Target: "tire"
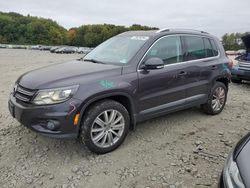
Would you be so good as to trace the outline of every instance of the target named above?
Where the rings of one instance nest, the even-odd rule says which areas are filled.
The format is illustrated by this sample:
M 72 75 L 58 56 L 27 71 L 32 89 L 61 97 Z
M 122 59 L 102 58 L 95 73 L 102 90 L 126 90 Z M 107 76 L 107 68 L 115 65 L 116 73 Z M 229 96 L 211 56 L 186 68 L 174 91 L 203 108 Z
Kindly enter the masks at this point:
M 238 78 L 233 78 L 232 76 L 231 81 L 234 83 L 238 83 L 238 84 L 242 82 L 242 79 Z
M 221 172 L 221 175 L 219 181 L 218 188 L 225 188 L 224 185 L 223 172 Z
M 129 114 L 126 108 L 120 103 L 113 100 L 103 100 L 92 105 L 84 117 L 82 122 L 81 139 L 90 150 L 95 153 L 100 154 L 104 154 L 112 151 L 119 147 L 123 142 L 128 134 L 130 123 L 130 119 Z
M 208 100 L 206 104 L 201 105 L 202 110 L 207 114 L 211 115 L 215 115 L 219 114 L 223 110 L 226 103 L 227 99 L 228 88 L 221 82 L 216 82 L 211 90 L 211 94 L 210 92 Z M 222 94 L 223 93 L 219 94 L 219 92 L 225 92 L 224 93 L 224 98 L 222 98 Z M 215 106 L 216 104 L 216 108 Z M 215 101 L 217 102 L 214 102 Z

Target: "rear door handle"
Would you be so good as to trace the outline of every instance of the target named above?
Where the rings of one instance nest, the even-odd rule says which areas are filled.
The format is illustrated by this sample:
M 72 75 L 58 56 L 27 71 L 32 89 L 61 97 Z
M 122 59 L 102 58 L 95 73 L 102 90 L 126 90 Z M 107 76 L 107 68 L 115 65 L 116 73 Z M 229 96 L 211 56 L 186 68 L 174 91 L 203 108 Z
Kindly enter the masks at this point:
M 211 70 L 215 70 L 219 68 L 218 67 L 217 65 L 212 65 L 211 68 Z
M 177 75 L 179 76 L 183 76 L 187 75 L 187 72 L 183 71 L 182 71 Z

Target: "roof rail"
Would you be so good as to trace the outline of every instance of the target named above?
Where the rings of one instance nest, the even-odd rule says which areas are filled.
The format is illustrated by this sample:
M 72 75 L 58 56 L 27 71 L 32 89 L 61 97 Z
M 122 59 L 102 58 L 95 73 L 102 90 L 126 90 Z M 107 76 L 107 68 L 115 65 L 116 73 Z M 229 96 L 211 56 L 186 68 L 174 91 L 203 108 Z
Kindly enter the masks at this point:
M 155 32 L 157 33 L 166 32 L 170 31 L 170 29 L 166 28 L 162 28 L 164 29 L 161 29 Z
M 161 29 L 155 32 L 158 33 L 166 32 L 173 31 L 193 31 L 206 34 L 210 34 L 208 32 L 192 29 L 187 29 L 177 28 L 171 29 L 163 28 L 165 29 Z

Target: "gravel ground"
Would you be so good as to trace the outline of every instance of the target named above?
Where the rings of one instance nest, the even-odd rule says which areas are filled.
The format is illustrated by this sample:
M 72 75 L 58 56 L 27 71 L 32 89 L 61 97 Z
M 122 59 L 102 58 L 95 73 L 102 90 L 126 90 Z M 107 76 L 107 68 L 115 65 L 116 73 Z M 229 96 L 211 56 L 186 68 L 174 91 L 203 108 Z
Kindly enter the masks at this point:
M 135 131 L 130 132 L 124 143 L 114 152 L 98 156 L 88 151 L 86 147 L 77 140 L 59 140 L 43 137 L 27 129 L 21 125 L 9 115 L 7 105 L 8 96 L 17 77 L 27 71 L 54 63 L 58 63 L 79 57 L 81 55 L 60 55 L 39 51 L 0 49 L 0 104 L 0 155 L 0 187 L 57 187 L 112 188 L 119 187 L 123 188 L 132 187 L 141 188 L 145 187 L 158 188 L 164 187 L 175 188 L 197 188 L 216 187 L 225 158 L 232 147 L 241 137 L 247 133 L 250 127 L 249 119 L 250 103 L 249 93 L 250 85 L 246 83 L 239 85 L 231 84 L 227 104 L 223 112 L 216 116 L 209 116 L 202 113 L 196 108 L 186 110 L 161 117 L 139 124 Z

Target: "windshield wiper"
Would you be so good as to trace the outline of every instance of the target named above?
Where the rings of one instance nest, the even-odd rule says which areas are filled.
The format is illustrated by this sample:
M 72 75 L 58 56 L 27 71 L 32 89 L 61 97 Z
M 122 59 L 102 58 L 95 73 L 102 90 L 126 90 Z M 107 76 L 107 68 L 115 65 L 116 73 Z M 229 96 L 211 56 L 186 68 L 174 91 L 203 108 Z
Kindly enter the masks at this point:
M 85 61 L 93 62 L 93 63 L 106 64 L 102 62 L 94 59 L 82 59 Z

